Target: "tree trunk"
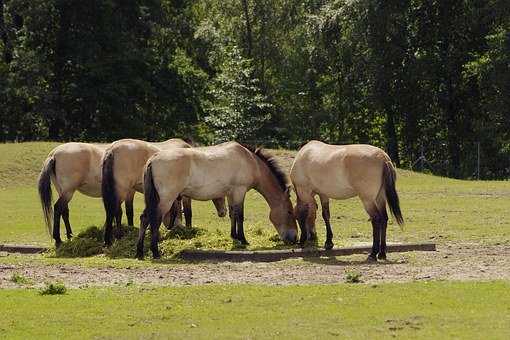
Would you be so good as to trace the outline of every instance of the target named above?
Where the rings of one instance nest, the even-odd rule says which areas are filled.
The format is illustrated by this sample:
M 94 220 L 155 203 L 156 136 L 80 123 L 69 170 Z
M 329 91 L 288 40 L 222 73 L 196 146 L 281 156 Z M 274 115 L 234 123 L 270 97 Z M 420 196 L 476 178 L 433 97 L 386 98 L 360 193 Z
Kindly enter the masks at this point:
M 9 64 L 12 60 L 12 48 L 10 44 L 10 42 L 8 38 L 7 29 L 5 25 L 4 14 L 4 1 L 0 0 L 0 37 L 3 43 L 3 58 L 5 63 Z
M 247 51 L 247 57 L 250 58 L 252 57 L 252 34 L 250 17 L 249 15 L 248 0 L 242 0 L 242 4 L 245 18 L 246 30 Z
M 387 149 L 390 157 L 394 163 L 398 166 L 400 166 L 400 162 L 398 148 L 398 143 L 395 124 L 392 110 L 387 108 L 386 113 L 386 125 L 387 145 Z

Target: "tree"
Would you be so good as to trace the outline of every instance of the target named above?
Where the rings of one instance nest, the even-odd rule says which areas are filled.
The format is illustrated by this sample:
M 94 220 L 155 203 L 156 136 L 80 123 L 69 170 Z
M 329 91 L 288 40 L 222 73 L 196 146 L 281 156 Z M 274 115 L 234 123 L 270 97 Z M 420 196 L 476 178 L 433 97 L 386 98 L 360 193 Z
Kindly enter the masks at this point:
M 207 115 L 205 121 L 213 132 L 215 142 L 221 142 L 231 140 L 236 140 L 248 142 L 257 142 L 259 130 L 270 117 L 270 105 L 258 86 L 259 80 L 253 76 L 254 71 L 250 60 L 242 57 L 241 53 L 236 45 L 221 47 L 214 57 L 217 64 L 218 73 L 212 81 L 208 92 L 210 99 L 205 111 Z

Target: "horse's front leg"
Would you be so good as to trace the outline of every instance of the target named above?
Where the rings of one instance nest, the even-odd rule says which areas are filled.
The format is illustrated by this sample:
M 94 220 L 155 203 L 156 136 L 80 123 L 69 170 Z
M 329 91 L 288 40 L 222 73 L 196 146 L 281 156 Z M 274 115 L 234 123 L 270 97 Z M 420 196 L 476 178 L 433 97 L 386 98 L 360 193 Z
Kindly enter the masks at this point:
M 138 239 L 137 246 L 137 250 L 136 257 L 141 261 L 144 257 L 144 242 L 146 231 L 147 228 L 149 223 L 148 218 L 146 211 L 145 209 L 140 217 L 140 226 Z
M 238 240 L 243 245 L 248 245 L 244 232 L 244 198 L 245 200 L 246 189 L 242 188 L 237 188 L 230 194 L 228 199 L 229 203 L 231 223 L 231 234 L 232 238 Z
M 308 209 L 307 205 L 302 203 L 298 197 L 298 200 L 295 209 L 294 214 L 298 222 L 299 228 L 300 226 L 301 233 L 299 242 L 301 246 L 303 246 L 307 240 L 308 236 L 308 232 L 306 226 L 306 222 L 308 213 Z
M 185 220 L 185 223 L 186 227 L 191 228 L 192 226 L 192 210 L 191 199 L 188 197 L 182 197 L 182 202 Z
M 234 210 L 236 214 L 237 230 L 237 239 L 240 241 L 242 245 L 249 245 L 249 244 L 245 237 L 244 230 L 244 202 L 235 207 Z

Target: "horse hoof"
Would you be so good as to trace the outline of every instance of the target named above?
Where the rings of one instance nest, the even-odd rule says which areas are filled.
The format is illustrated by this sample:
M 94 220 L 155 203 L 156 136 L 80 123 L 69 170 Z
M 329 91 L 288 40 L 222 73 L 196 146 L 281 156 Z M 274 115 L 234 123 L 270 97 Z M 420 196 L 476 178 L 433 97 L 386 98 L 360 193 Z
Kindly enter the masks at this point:
M 137 252 L 136 259 L 141 260 L 145 259 L 144 258 L 143 252 L 142 254 L 138 254 Z
M 385 253 L 379 253 L 377 257 L 378 257 L 378 259 L 382 260 L 386 260 L 387 258 L 387 257 Z
M 72 239 L 73 235 L 71 234 L 67 234 L 67 239 L 70 240 Z
M 370 254 L 367 259 L 367 262 L 377 262 L 377 258 L 375 254 Z
M 331 250 L 333 248 L 334 244 L 331 242 L 326 242 L 324 246 L 325 250 Z

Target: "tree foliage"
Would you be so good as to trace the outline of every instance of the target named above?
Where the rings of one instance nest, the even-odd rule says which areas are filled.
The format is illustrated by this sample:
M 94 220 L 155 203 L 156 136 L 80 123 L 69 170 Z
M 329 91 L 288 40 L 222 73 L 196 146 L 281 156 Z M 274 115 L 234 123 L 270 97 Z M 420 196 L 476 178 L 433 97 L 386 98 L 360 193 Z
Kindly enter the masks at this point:
M 177 0 L 138 0 L 130 2 L 95 0 L 1 0 L 0 5 L 0 140 L 112 140 L 125 137 L 156 139 L 186 135 L 203 142 L 242 139 L 274 146 L 296 147 L 312 138 L 334 143 L 369 143 L 383 147 L 400 166 L 411 168 L 422 155 L 429 170 L 439 174 L 462 178 L 475 176 L 478 144 L 480 148 L 482 177 L 503 178 L 510 176 L 510 4 L 505 0 L 410 0 L 396 1 L 374 0 L 270 0 Z

